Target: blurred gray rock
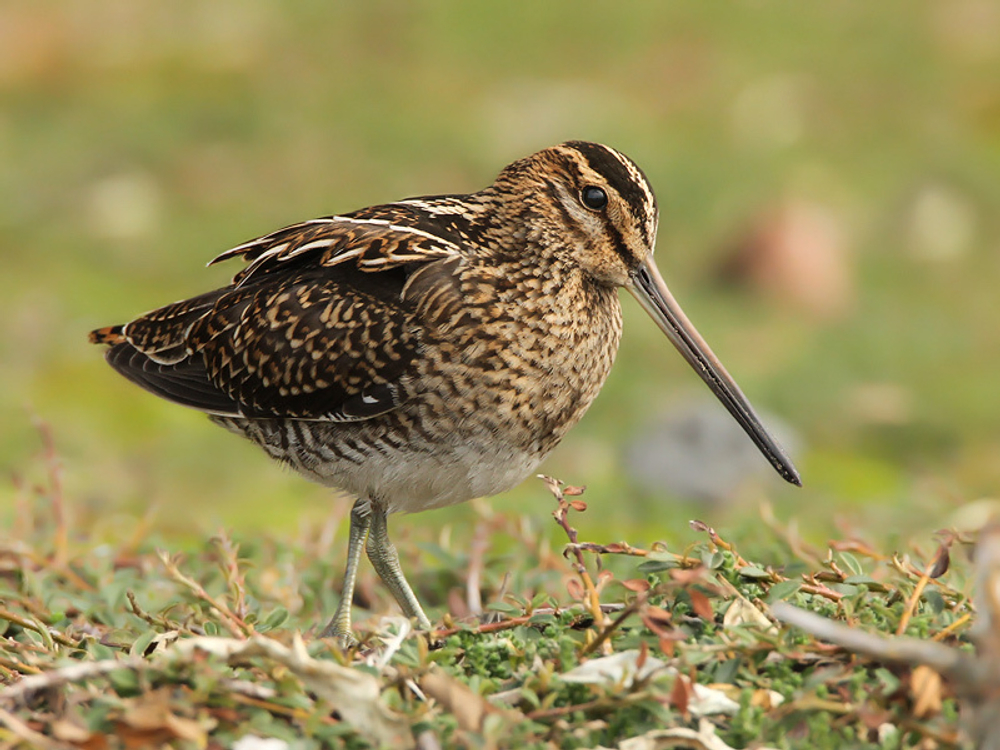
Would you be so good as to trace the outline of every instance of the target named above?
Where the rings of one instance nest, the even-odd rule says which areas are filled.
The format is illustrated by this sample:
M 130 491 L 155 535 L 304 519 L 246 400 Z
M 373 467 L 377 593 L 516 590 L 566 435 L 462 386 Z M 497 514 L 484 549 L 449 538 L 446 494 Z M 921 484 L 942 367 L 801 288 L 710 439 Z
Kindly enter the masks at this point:
M 748 483 L 773 481 L 779 486 L 782 481 L 755 445 L 722 405 L 717 402 L 700 399 L 681 403 L 649 421 L 627 445 L 626 460 L 632 480 L 651 494 L 666 494 L 713 503 L 732 501 Z M 793 429 L 774 415 L 759 413 L 764 424 L 794 458 L 801 441 Z

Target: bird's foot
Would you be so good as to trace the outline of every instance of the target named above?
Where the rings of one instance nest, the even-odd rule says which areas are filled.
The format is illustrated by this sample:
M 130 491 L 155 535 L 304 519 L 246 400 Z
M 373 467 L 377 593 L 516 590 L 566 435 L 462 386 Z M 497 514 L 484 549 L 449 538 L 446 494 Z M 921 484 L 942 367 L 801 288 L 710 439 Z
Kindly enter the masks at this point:
M 337 639 L 341 648 L 345 650 L 359 645 L 359 641 L 354 635 L 349 621 L 345 623 L 341 622 L 339 618 L 335 617 L 318 633 L 318 638 L 322 639 L 331 638 Z

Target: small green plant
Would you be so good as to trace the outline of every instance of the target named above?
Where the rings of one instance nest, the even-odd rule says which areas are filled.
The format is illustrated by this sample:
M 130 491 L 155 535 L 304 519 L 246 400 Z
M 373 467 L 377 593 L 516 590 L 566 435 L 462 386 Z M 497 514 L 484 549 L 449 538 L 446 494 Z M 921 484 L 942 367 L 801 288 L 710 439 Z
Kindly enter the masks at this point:
M 454 603 L 434 633 L 413 634 L 402 620 L 371 625 L 360 646 L 344 653 L 336 642 L 309 639 L 325 601 L 316 540 L 270 538 L 240 541 L 219 533 L 198 550 L 167 551 L 143 534 L 119 546 L 93 546 L 67 532 L 68 511 L 52 460 L 49 483 L 25 494 L 17 533 L 0 543 L 0 722 L 6 746 L 133 746 L 225 747 L 249 734 L 299 743 L 295 747 L 411 746 L 422 733 L 449 747 L 609 747 L 636 736 L 686 738 L 697 747 L 861 747 L 946 746 L 956 741 L 956 702 L 947 685 L 921 669 L 902 668 L 853 654 L 773 621 L 768 607 L 781 601 L 866 630 L 960 644 L 971 614 L 962 571 L 947 568 L 947 550 L 961 540 L 947 536 L 924 564 L 921 555 L 884 554 L 856 539 L 831 542 L 827 550 L 807 548 L 767 517 L 777 565 L 745 559 L 735 544 L 702 521 L 691 523 L 704 540 L 685 550 L 580 541 L 571 517 L 586 510 L 581 489 L 544 478 L 557 503 L 553 515 L 568 540 L 561 553 L 549 550 L 540 531 L 526 537 L 518 520 L 496 515 L 481 519 L 479 543 L 462 569 L 475 572 L 489 612 L 474 613 L 460 596 L 462 572 L 429 570 L 421 580 L 428 601 Z M 490 534 L 521 533 L 517 563 L 491 558 Z M 462 553 L 441 548 L 435 556 L 446 566 Z

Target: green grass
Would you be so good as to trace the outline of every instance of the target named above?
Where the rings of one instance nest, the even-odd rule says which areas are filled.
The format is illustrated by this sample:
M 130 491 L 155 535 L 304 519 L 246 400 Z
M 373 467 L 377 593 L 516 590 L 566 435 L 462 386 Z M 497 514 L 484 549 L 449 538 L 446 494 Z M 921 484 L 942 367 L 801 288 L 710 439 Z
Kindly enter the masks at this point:
M 394 640 L 402 621 L 383 621 L 373 613 L 390 611 L 385 592 L 365 569 L 358 592 L 373 614 L 360 617 L 361 646 L 344 653 L 335 642 L 307 638 L 334 606 L 343 546 L 329 544 L 329 529 L 312 528 L 297 536 L 270 534 L 234 538 L 222 533 L 179 552 L 140 524 L 116 543 L 94 546 L 73 538 L 82 509 L 60 489 L 56 464 L 50 461 L 48 482 L 22 496 L 13 536 L 0 543 L 0 674 L 0 739 L 6 747 L 228 747 L 245 735 L 282 739 L 297 747 L 412 747 L 417 736 L 445 747 L 549 748 L 606 747 L 652 732 L 711 731 L 731 747 L 816 748 L 950 746 L 957 738 L 957 704 L 947 685 L 927 682 L 914 670 L 852 655 L 794 629 L 774 627 L 765 614 L 770 603 L 785 601 L 868 631 L 960 643 L 969 619 L 968 571 L 959 563 L 934 580 L 924 577 L 928 551 L 882 552 L 857 538 L 833 540 L 827 549 L 812 548 L 767 515 L 759 520 L 773 564 L 750 558 L 703 522 L 691 523 L 698 541 L 680 549 L 659 542 L 648 548 L 583 541 L 562 549 L 528 519 L 479 511 L 476 546 L 454 538 L 419 549 L 404 543 L 401 554 L 438 630 Z M 578 539 L 575 524 L 591 511 L 571 493 L 557 502 L 538 481 L 532 486 L 542 516 L 554 513 L 567 539 Z M 490 620 L 470 616 L 464 591 L 468 576 L 477 575 Z M 578 676 L 614 656 L 630 660 L 631 670 L 598 679 Z M 699 717 L 707 699 L 695 693 L 696 682 L 727 706 Z M 504 538 L 515 543 L 505 553 L 496 544 Z

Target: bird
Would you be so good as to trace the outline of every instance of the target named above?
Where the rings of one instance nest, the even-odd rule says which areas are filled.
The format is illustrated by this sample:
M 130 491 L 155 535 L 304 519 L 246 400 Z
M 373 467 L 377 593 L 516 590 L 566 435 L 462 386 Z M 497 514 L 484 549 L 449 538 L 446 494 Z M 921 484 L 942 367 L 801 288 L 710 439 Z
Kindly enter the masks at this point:
M 388 515 L 429 510 L 503 492 L 530 475 L 585 413 L 607 379 L 623 333 L 619 288 L 630 292 L 786 481 L 802 484 L 794 465 L 671 294 L 653 259 L 660 211 L 650 182 L 634 161 L 608 145 L 567 140 L 504 166 L 493 183 L 478 192 L 416 197 L 293 224 L 223 252 L 208 264 L 242 257 L 244 263 L 229 285 L 159 308 L 125 323 L 91 331 L 90 342 L 107 345 L 106 361 L 124 377 L 161 398 L 205 413 L 213 422 L 258 444 L 270 457 L 314 481 L 352 496 L 347 558 L 340 599 L 331 619 L 318 635 L 353 643 L 352 599 L 363 552 L 406 616 L 428 631 L 432 625 L 403 572 L 388 530 Z

